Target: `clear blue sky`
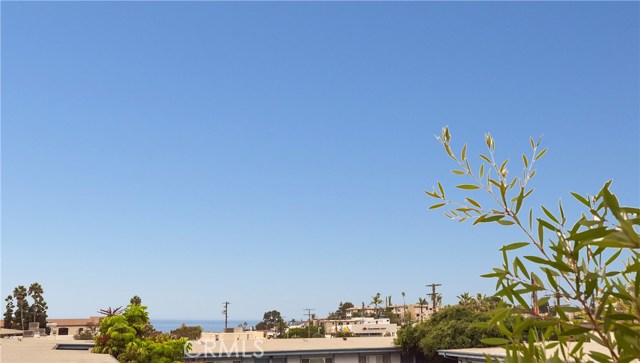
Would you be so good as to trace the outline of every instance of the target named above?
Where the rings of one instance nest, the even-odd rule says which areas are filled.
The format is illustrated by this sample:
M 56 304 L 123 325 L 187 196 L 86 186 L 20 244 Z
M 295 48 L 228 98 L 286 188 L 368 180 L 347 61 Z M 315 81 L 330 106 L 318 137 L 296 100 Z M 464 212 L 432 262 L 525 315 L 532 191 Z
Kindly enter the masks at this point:
M 498 156 L 518 159 L 528 148 L 528 137 L 542 135 L 549 151 L 539 166 L 534 205 L 570 200 L 569 192 L 595 193 L 606 180 L 614 178 L 614 190 L 625 204 L 639 204 L 639 3 L 216 3 L 156 3 L 138 2 L 46 3 L 2 2 L 2 293 L 5 297 L 15 285 L 38 281 L 44 286 L 51 317 L 84 317 L 103 307 L 124 305 L 133 294 L 140 294 L 155 318 L 221 318 L 222 301 L 230 301 L 231 319 L 258 319 L 265 310 L 278 309 L 288 318 L 301 318 L 307 306 L 323 316 L 341 301 L 368 302 L 376 292 L 413 302 L 427 293 L 426 283 L 441 283 L 445 303 L 453 303 L 462 291 L 491 293 L 495 282 L 478 277 L 500 263 L 499 246 L 522 238 L 515 232 L 491 226 L 475 227 L 446 220 L 440 213 L 426 210 L 431 203 L 422 192 L 441 180 L 450 185 L 457 181 L 448 175 L 452 165 L 433 136 L 448 123 L 458 147 L 468 141 L 471 155 L 482 151 L 484 133 L 490 130 L 497 140 Z M 575 204 L 568 202 L 569 214 L 576 215 Z

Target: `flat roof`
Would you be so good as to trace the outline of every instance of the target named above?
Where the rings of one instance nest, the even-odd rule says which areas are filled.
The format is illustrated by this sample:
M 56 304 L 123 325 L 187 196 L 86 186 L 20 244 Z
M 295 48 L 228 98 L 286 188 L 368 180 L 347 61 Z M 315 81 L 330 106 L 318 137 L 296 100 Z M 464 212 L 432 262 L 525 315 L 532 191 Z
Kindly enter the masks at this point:
M 463 358 L 480 359 L 484 361 L 484 353 L 496 359 L 504 360 L 506 353 L 504 348 L 500 347 L 489 347 L 487 348 L 475 348 L 453 349 L 438 350 L 438 354 L 444 357 L 451 358 L 456 357 Z M 583 344 L 583 349 L 586 355 L 587 354 L 592 351 L 601 353 L 609 356 L 609 352 L 607 348 L 599 344 L 592 342 L 587 342 Z M 547 349 L 548 355 L 552 356 L 558 348 Z M 571 349 L 575 343 L 569 342 L 569 349 Z M 637 359 L 631 362 L 638 362 Z
M 314 355 L 367 352 L 372 353 L 385 353 L 400 352 L 399 347 L 394 346 L 394 337 L 350 337 L 346 339 L 340 338 L 282 339 L 263 339 L 210 341 L 206 342 L 192 341 L 192 350 L 189 355 L 194 355 L 210 357 L 230 357 L 251 356 L 262 353 L 268 356 L 299 355 Z
M 42 337 L 40 338 L 22 338 L 21 340 L 16 338 L 4 339 L 0 339 L 0 361 L 4 362 L 21 363 L 117 363 L 117 360 L 108 354 L 98 354 L 92 353 L 88 350 L 56 350 L 54 349 L 57 344 L 93 344 L 93 341 L 83 341 L 57 340 L 50 337 Z

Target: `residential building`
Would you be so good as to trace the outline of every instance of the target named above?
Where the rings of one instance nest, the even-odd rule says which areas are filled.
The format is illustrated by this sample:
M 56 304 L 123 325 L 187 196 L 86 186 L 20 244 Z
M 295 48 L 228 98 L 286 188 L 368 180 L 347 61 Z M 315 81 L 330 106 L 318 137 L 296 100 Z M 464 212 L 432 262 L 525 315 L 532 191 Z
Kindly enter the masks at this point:
M 400 319 L 406 319 L 410 321 L 423 321 L 429 319 L 433 313 L 433 309 L 427 304 L 408 304 L 406 305 L 393 305 L 389 307 L 394 314 L 398 315 Z
M 357 337 L 372 336 L 378 336 L 395 337 L 399 328 L 397 324 L 392 324 L 388 318 L 374 319 L 376 318 L 351 318 L 353 319 L 335 320 L 324 320 L 320 322 L 326 335 L 333 335 L 339 333 L 346 333 Z
M 301 339 L 273 339 L 246 341 L 232 341 L 231 345 L 225 344 L 221 341 L 208 344 L 201 342 L 193 343 L 192 350 L 186 357 L 185 362 L 212 363 L 401 363 L 401 356 L 399 348 L 394 345 L 393 338 L 368 337 L 366 338 L 323 338 Z
M 237 327 L 239 328 L 228 329 L 224 332 L 202 332 L 201 336 L 200 341 L 212 341 L 247 340 L 262 339 L 267 337 L 267 331 L 256 331 L 254 330 L 246 331 L 241 327 Z
M 67 319 L 47 319 L 47 326 L 51 329 L 50 334 L 60 336 L 72 336 L 87 329 L 96 328 L 99 326 L 101 317 L 95 316 L 87 318 Z

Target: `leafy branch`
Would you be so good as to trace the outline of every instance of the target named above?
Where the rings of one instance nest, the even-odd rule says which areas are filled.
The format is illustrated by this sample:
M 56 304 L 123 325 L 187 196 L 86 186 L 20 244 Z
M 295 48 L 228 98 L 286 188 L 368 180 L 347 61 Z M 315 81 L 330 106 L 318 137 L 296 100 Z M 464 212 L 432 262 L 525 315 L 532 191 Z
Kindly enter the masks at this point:
M 496 278 L 496 295 L 520 306 L 520 310 L 506 307 L 496 310 L 494 318 L 490 323 L 497 326 L 509 339 L 500 341 L 511 356 L 532 360 L 547 359 L 547 352 L 543 349 L 555 348 L 554 354 L 580 362 L 584 360 L 583 343 L 588 340 L 598 343 L 608 350 L 608 355 L 593 351 L 587 352 L 590 358 L 599 362 L 628 362 L 634 357 L 640 356 L 640 313 L 638 272 L 640 274 L 640 239 L 638 232 L 640 209 L 632 207 L 622 207 L 610 190 L 611 180 L 594 196 L 570 193 L 587 210 L 572 226 L 568 225 L 562 202 L 558 202 L 558 212 L 554 214 L 548 208 L 541 206 L 542 217 L 534 217 L 533 209 L 529 209 L 527 227 L 522 221 L 520 213 L 524 202 L 535 190 L 528 185 L 536 173 L 534 166 L 547 152 L 546 148 L 540 150 L 541 138 L 537 142 L 530 138 L 531 155 L 522 154 L 522 175 L 509 179 L 508 159 L 497 163 L 495 156 L 495 141 L 490 134 L 485 134 L 486 154 L 478 154 L 481 160 L 478 173 L 474 173 L 468 158 L 466 143 L 462 148 L 459 157 L 452 151 L 450 130 L 445 126 L 439 139 L 447 155 L 459 166 L 451 173 L 471 179 L 469 183 L 455 185 L 457 189 L 469 191 L 480 190 L 488 194 L 495 207 L 486 208 L 476 199 L 466 196 L 462 202 L 447 198 L 442 182 L 426 194 L 439 201 L 429 209 L 448 208 L 445 217 L 461 222 L 473 218 L 473 224 L 494 222 L 506 226 L 515 226 L 524 233 L 528 241 L 512 243 L 502 247 L 503 265 L 483 277 Z M 539 254 L 509 259 L 508 253 L 533 244 Z M 542 319 L 538 313 L 538 306 L 547 304 L 552 296 L 556 298 L 553 316 Z M 530 306 L 524 298 L 529 294 L 536 295 L 544 292 L 549 293 Z M 500 322 L 515 315 L 517 323 L 511 331 Z M 556 341 L 545 344 L 551 337 L 556 337 Z M 521 338 L 524 331 L 528 331 L 526 339 Z M 521 315 L 524 310 L 530 315 Z M 574 343 L 569 350 L 569 341 Z

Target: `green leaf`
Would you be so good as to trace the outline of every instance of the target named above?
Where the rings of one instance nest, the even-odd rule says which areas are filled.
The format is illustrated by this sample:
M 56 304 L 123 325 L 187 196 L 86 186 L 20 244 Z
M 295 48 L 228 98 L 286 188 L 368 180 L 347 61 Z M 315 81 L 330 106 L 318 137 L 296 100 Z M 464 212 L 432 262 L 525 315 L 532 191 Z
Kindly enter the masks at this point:
M 472 184 L 463 184 L 456 186 L 456 187 L 460 189 L 472 190 L 479 189 L 479 186 Z
M 637 319 L 637 316 L 633 315 L 634 314 L 618 313 L 612 313 L 614 314 L 609 314 L 605 316 L 605 319 L 610 320 L 619 320 L 632 321 Z
M 484 175 L 484 163 L 482 163 L 480 167 L 479 174 L 479 178 L 482 179 Z
M 582 334 L 587 332 L 591 330 L 590 328 L 584 327 L 573 327 L 564 331 L 559 335 L 564 336 L 573 336 Z
M 531 243 L 527 242 L 516 242 L 504 246 L 499 250 L 502 251 L 506 251 L 518 249 L 529 245 Z
M 509 340 L 502 338 L 484 338 L 486 339 L 482 339 L 481 342 L 488 345 L 504 345 L 509 343 Z
M 605 263 L 605 266 L 607 266 L 611 264 L 612 262 L 616 260 L 621 253 L 622 251 L 622 249 L 620 249 L 612 255 Z
M 489 222 L 498 221 L 505 217 L 502 215 L 493 215 L 488 217 L 487 217 L 480 221 L 481 223 L 485 223 Z
M 483 215 L 481 215 L 477 218 L 476 219 L 473 223 L 472 225 L 476 225 L 478 223 L 484 222 L 483 221 L 487 215 L 485 214 Z
M 478 208 L 482 208 L 480 204 L 476 201 L 470 198 L 465 198 L 467 202 L 468 202 L 474 206 Z
M 441 196 L 444 200 L 445 196 L 445 193 L 441 183 L 439 181 L 438 183 L 438 187 L 441 193 Z
M 524 155 L 526 154 L 522 154 L 522 157 L 525 168 L 528 168 L 528 160 L 526 156 Z
M 541 206 L 541 208 L 546 215 L 557 224 L 560 224 L 558 220 L 554 215 L 543 206 Z
M 451 171 L 451 172 L 457 175 L 462 175 L 466 174 L 466 172 L 462 170 L 458 170 L 454 169 L 452 170 Z
M 435 204 L 429 207 L 429 209 L 436 209 L 441 207 L 447 204 L 445 203 L 437 203 L 439 204 Z
M 464 160 L 466 160 L 466 156 L 467 144 L 465 144 L 462 149 L 461 155 L 461 159 Z
M 521 187 L 520 192 L 518 195 L 518 197 L 516 199 L 516 204 L 515 213 L 517 214 L 521 208 L 523 200 L 524 200 L 524 188 Z
M 446 143 L 443 144 L 447 153 L 452 159 L 456 160 L 456 159 L 452 151 L 451 150 L 450 146 Z
M 587 241 L 602 238 L 615 231 L 611 230 L 610 231 L 607 227 L 603 226 L 602 227 L 598 227 L 574 234 L 571 234 L 569 237 L 570 240 L 577 241 Z
M 540 159 L 547 151 L 547 148 L 544 149 L 539 153 L 538 154 L 535 158 L 534 160 L 536 161 Z
M 586 206 L 586 207 L 590 207 L 590 205 L 587 199 L 580 195 L 576 193 L 572 192 L 570 194 L 576 199 Z
M 537 219 L 539 225 L 543 226 L 543 227 L 555 232 L 558 232 L 558 229 L 546 221 L 540 218 Z
M 490 159 L 485 155 L 483 154 L 479 154 L 479 158 L 480 157 L 488 163 L 490 164 L 492 163 L 491 160 L 492 159 Z
M 546 265 L 551 266 L 561 271 L 568 272 L 573 272 L 573 271 L 570 267 L 570 266 L 562 262 L 555 261 L 551 261 L 537 256 L 524 256 L 524 258 L 530 261 L 538 264 L 542 264 Z
M 497 219 L 497 223 L 498 223 L 505 226 L 513 225 L 516 224 L 512 221 L 499 219 L 498 221 Z
M 440 199 L 439 195 L 437 193 L 433 192 L 431 192 L 425 191 L 426 194 L 431 197 Z

